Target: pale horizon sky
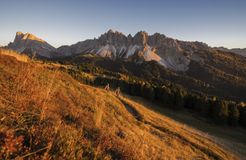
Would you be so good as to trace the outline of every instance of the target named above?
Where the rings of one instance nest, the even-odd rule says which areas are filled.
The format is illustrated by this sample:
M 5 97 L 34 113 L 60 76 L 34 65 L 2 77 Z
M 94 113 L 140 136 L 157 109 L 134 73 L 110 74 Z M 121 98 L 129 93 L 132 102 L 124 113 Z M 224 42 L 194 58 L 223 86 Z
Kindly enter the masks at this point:
M 0 27 L 0 45 L 5 45 L 14 40 L 15 34 L 18 31 L 31 33 L 44 40 L 56 47 L 63 45 L 70 45 L 88 39 L 92 39 L 101 35 L 111 29 L 119 31 L 126 35 L 130 34 L 135 35 L 138 31 L 143 30 L 151 34 L 158 32 L 164 34 L 169 37 L 186 41 L 200 41 L 206 43 L 210 46 L 223 46 L 229 48 L 246 48 L 246 1 L 242 0 L 187 0 L 183 1 L 177 0 L 144 0 L 140 1 L 136 0 L 76 0 L 44 0 L 40 1 L 30 0 L 1 0 L 0 11 L 1 24 Z

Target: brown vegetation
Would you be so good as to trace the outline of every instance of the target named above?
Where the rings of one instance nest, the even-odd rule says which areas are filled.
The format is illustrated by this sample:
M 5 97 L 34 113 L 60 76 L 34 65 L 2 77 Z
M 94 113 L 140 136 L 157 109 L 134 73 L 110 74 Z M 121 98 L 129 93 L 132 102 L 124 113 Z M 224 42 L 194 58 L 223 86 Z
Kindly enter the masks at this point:
M 5 159 L 21 158 L 30 159 L 138 159 L 236 159 L 235 156 L 218 145 L 201 133 L 193 129 L 184 126 L 162 115 L 156 113 L 135 102 L 123 97 L 116 97 L 114 93 L 109 92 L 80 83 L 62 71 L 56 65 L 43 65 L 34 61 L 18 61 L 12 56 L 0 54 L 0 136 L 0 158 Z

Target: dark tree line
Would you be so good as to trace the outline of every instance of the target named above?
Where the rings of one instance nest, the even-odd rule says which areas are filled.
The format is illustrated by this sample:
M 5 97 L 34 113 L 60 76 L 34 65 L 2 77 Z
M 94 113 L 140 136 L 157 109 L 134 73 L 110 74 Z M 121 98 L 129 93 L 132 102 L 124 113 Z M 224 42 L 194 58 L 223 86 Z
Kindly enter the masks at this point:
M 164 106 L 175 110 L 179 110 L 185 108 L 193 111 L 205 117 L 209 118 L 219 125 L 228 124 L 232 126 L 236 126 L 239 124 L 246 127 L 246 109 L 242 104 L 238 104 L 232 101 L 227 101 L 219 99 L 215 97 L 209 97 L 205 95 L 201 95 L 192 93 L 188 93 L 185 89 L 174 86 L 154 86 L 146 82 L 137 82 L 139 81 L 132 82 L 128 82 L 124 80 L 112 79 L 107 78 L 103 77 L 97 77 L 94 82 L 94 85 L 100 86 L 106 85 L 108 82 L 113 88 L 119 86 L 123 92 L 135 96 L 140 96 L 144 98 L 149 100 L 158 102 Z

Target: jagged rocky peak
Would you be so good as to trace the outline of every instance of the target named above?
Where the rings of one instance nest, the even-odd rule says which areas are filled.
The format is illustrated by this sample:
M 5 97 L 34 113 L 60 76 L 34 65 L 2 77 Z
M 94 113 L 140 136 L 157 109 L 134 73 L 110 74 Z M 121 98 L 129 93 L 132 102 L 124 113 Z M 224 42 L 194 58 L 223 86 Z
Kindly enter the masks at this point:
M 123 33 L 116 30 L 110 29 L 105 33 L 108 34 L 116 34 L 125 35 Z
M 42 42 L 46 42 L 45 41 L 39 38 L 32 34 L 27 32 L 26 34 L 25 32 L 25 34 L 19 31 L 17 32 L 16 33 L 15 40 L 13 41 L 17 42 L 23 40 L 21 41 L 30 40 Z
M 134 37 L 130 34 L 127 36 L 122 33 L 118 31 L 115 31 L 111 29 L 105 33 L 101 35 L 98 39 L 101 45 L 109 45 L 124 46 L 135 45 L 144 46 L 148 44 L 148 38 L 149 36 L 147 32 L 143 31 L 141 31 L 134 35 Z
M 128 34 L 127 39 L 127 43 L 130 44 L 132 43 L 133 39 L 132 35 L 130 34 Z
M 106 33 L 102 34 L 99 38 L 90 40 L 83 41 L 70 46 L 64 46 L 57 49 L 59 55 L 65 55 L 82 54 L 93 53 L 103 57 L 107 57 L 113 59 L 119 58 L 131 60 L 134 57 L 141 60 L 145 61 L 149 61 L 153 60 L 157 62 L 167 68 L 180 71 L 184 71 L 188 70 L 190 61 L 193 60 L 200 61 L 201 59 L 198 55 L 194 55 L 195 51 L 206 47 L 203 43 L 193 42 L 189 42 L 181 41 L 167 37 L 165 35 L 158 33 L 151 35 L 144 31 L 141 31 L 132 36 L 130 34 L 127 36 L 120 32 L 109 29 Z
M 16 32 L 15 38 L 13 42 L 9 43 L 8 48 L 15 50 L 21 53 L 24 53 L 32 55 L 35 54 L 38 56 L 49 57 L 51 57 L 52 52 L 55 52 L 56 49 L 52 46 L 43 40 L 30 33 L 28 33 Z
M 24 33 L 19 31 L 17 32 L 16 33 L 16 37 L 21 37 L 21 39 L 24 35 Z
M 148 41 L 148 33 L 144 31 L 141 31 L 139 32 L 135 35 L 133 39 L 133 43 L 137 45 L 141 45 L 146 46 Z
M 164 44 L 167 39 L 167 38 L 164 34 L 156 33 L 152 34 L 154 35 L 149 36 L 148 43 L 151 45 L 158 45 L 158 46 L 162 44 L 163 42 Z
M 113 45 L 124 44 L 127 42 L 127 38 L 123 33 L 109 29 L 111 30 L 107 30 L 109 31 L 105 33 L 100 36 L 98 40 L 99 40 L 99 43 L 100 41 L 102 45 L 111 44 Z
M 25 35 L 21 32 L 16 32 L 15 38 L 14 41 L 16 42 L 21 40 L 24 36 Z
M 17 31 L 16 34 L 17 35 L 24 35 L 21 31 Z

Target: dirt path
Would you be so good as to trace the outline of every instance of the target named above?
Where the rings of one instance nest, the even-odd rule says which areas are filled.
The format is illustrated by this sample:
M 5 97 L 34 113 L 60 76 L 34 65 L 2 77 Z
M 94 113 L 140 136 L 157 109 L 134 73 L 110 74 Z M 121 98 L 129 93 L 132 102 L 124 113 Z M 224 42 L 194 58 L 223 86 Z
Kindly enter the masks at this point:
M 137 121 L 141 121 L 142 123 L 143 119 L 143 116 L 133 107 L 126 102 L 121 98 L 119 98 L 119 99 L 123 105 L 124 105 L 127 110 Z

